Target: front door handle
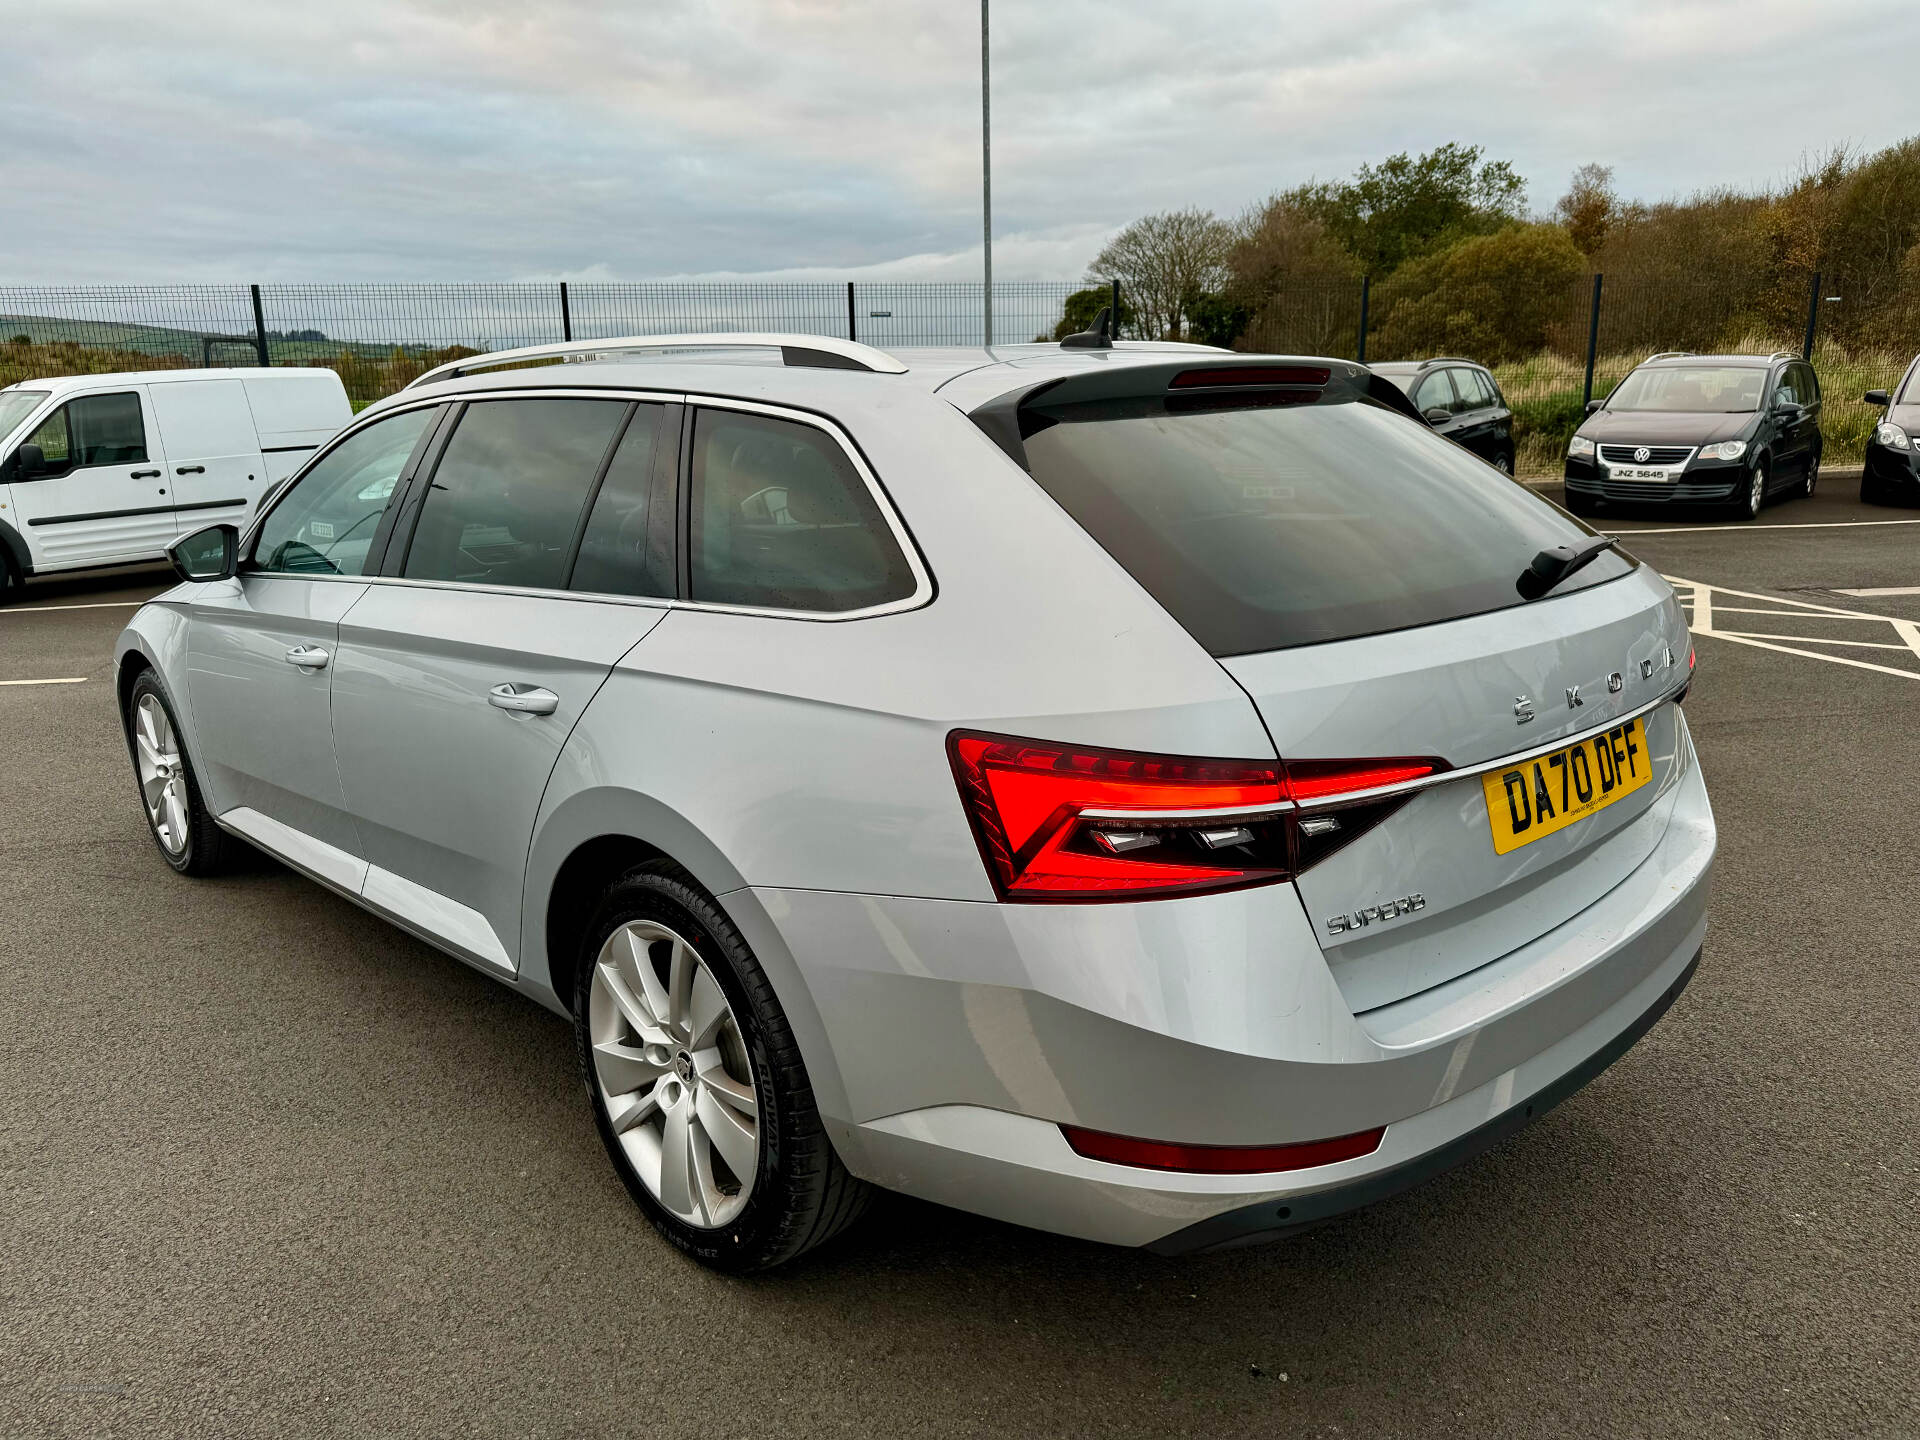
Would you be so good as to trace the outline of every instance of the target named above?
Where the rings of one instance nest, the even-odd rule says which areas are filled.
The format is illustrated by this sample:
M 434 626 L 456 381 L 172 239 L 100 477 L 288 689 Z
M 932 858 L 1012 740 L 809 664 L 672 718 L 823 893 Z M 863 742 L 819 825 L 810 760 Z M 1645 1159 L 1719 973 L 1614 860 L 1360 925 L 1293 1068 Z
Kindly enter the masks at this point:
M 488 693 L 488 703 L 497 708 L 516 713 L 539 715 L 551 715 L 558 709 L 559 697 L 552 691 L 543 687 L 523 686 L 507 682 L 492 687 Z
M 285 655 L 287 662 L 298 667 L 317 670 L 326 666 L 331 658 L 329 652 L 323 648 L 301 645 L 288 650 Z
M 130 478 L 138 479 L 159 478 L 163 473 L 161 469 L 137 470 L 130 473 Z
M 199 474 L 205 473 L 205 467 L 201 465 L 182 465 L 175 468 L 176 475 Z

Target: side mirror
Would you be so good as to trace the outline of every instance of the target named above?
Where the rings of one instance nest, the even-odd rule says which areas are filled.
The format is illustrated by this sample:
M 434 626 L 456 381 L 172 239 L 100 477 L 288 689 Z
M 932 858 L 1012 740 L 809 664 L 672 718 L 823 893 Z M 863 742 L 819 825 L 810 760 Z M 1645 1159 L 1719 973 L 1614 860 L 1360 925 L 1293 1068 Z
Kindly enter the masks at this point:
M 29 443 L 20 445 L 15 453 L 16 467 L 15 478 L 20 481 L 27 481 L 39 478 L 46 473 L 47 467 L 42 447 Z
M 214 581 L 233 578 L 237 568 L 238 529 L 230 524 L 217 524 L 194 532 L 177 540 L 167 551 L 176 574 L 184 581 L 195 582 Z
M 1870 390 L 1863 397 L 1863 402 L 1871 406 L 1885 408 L 1889 406 L 1891 402 L 1889 392 L 1882 390 Z
M 1585 413 L 1589 415 L 1595 414 L 1604 408 L 1604 401 L 1596 400 L 1588 400 L 1585 405 Z
M 1431 425 L 1437 426 L 1448 422 L 1452 417 L 1450 411 L 1445 408 L 1436 406 L 1426 409 L 1423 413 L 1423 418 Z

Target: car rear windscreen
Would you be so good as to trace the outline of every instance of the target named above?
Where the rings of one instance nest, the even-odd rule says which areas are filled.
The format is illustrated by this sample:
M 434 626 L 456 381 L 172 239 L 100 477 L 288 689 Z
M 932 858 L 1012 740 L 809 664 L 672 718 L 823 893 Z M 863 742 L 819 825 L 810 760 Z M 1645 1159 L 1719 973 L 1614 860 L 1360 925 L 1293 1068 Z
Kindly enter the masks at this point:
M 1032 406 L 1020 412 L 1025 452 L 1033 477 L 1214 656 L 1232 656 L 1420 626 L 1520 605 L 1517 579 L 1540 549 L 1578 541 L 1592 532 L 1420 423 L 1368 400 L 1187 408 L 1177 396 Z M 1561 584 L 1554 597 L 1620 577 L 1633 563 L 1608 553 Z

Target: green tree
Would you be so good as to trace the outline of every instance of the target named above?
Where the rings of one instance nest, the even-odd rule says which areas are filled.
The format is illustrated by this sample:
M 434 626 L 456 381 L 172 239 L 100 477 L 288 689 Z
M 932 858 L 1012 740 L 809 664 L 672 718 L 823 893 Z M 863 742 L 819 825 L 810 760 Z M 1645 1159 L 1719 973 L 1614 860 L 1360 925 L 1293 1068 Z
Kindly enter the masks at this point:
M 1555 329 L 1583 316 L 1581 282 L 1587 270 L 1585 258 L 1558 224 L 1515 225 L 1494 234 L 1467 239 L 1449 249 L 1409 263 L 1374 291 L 1380 355 L 1401 357 L 1456 353 L 1490 365 L 1516 360 L 1546 348 L 1556 337 Z
M 1283 193 L 1280 199 L 1315 219 L 1371 276 L 1384 277 L 1408 262 L 1470 236 L 1487 234 L 1519 221 L 1525 204 L 1526 183 L 1507 161 L 1482 161 L 1482 147 L 1449 143 L 1416 157 L 1401 152 L 1375 165 L 1363 164 L 1349 181 L 1311 183 Z

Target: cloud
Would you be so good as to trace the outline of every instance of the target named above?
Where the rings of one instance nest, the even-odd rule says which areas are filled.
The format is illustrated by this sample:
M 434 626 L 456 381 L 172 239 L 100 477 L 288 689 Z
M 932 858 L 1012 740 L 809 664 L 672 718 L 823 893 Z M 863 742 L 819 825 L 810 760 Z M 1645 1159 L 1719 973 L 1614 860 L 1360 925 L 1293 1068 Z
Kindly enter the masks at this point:
M 970 4 L 866 0 L 671 0 L 615 7 L 586 0 L 335 0 L 325 5 L 77 0 L 9 18 L 10 81 L 0 99 L 9 225 L 0 228 L 0 264 L 10 276 L 49 280 L 446 280 L 575 275 L 627 279 L 713 275 L 959 278 L 977 269 L 980 196 L 978 10 Z M 1888 144 L 1911 125 L 1902 82 L 1822 85 L 1818 109 L 1787 122 L 1755 108 L 1754 97 L 1807 93 L 1810 78 L 1859 74 L 1863 35 L 1884 55 L 1916 54 L 1920 11 L 1883 0 L 1817 7 L 1777 0 L 1629 1 L 1600 11 L 1499 0 L 1354 0 L 1329 8 L 1225 0 L 1179 5 L 1132 0 L 1002 1 L 993 19 L 996 275 L 1076 279 L 1105 236 L 1141 212 L 1193 203 L 1231 213 L 1275 189 L 1401 150 L 1465 139 L 1517 163 L 1543 208 L 1580 162 L 1612 163 L 1623 190 L 1649 196 L 1780 179 L 1806 153 L 1840 141 Z

